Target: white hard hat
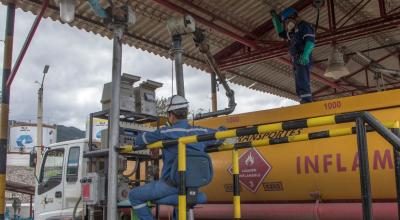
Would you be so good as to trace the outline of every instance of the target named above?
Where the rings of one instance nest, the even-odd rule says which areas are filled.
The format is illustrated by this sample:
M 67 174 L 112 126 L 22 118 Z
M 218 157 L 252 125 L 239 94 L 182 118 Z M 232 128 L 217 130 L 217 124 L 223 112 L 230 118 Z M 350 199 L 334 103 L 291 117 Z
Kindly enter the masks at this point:
M 184 97 L 177 95 L 173 95 L 175 96 L 170 97 L 167 102 L 167 112 L 172 111 L 178 109 L 187 108 L 189 107 L 188 103 L 189 103 Z

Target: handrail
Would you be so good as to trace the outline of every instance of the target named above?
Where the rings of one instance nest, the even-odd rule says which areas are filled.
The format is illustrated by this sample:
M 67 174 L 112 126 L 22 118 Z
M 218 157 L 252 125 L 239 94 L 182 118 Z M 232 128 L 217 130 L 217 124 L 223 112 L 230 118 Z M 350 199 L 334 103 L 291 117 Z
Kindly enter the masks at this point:
M 187 136 L 178 139 L 172 140 L 166 140 L 158 141 L 143 147 L 132 147 L 125 146 L 119 149 L 121 153 L 128 153 L 134 151 L 148 149 L 161 148 L 171 146 L 176 146 L 180 141 L 184 141 L 186 143 L 190 143 L 208 141 L 217 140 L 248 135 L 259 134 L 278 131 L 305 128 L 336 124 L 350 122 L 354 121 L 362 113 L 356 112 L 350 113 L 336 115 L 332 115 L 313 118 L 296 120 L 270 124 L 263 124 L 263 125 L 220 131 L 208 134 Z
M 344 128 L 334 129 L 316 132 L 303 134 L 271 139 L 267 138 L 264 139 L 251 141 L 232 144 L 224 144 L 215 146 L 207 147 L 205 151 L 208 153 L 227 151 L 238 149 L 243 149 L 255 147 L 259 147 L 273 145 L 288 143 L 320 139 L 325 138 L 345 136 L 347 135 L 356 134 L 356 127 L 350 127 Z M 384 127 L 392 129 L 399 127 L 399 121 L 392 121 L 383 123 Z M 367 127 L 366 130 L 368 133 L 374 131 L 373 127 Z
M 349 113 L 283 122 L 228 130 L 208 134 L 198 135 L 186 136 L 173 140 L 165 140 L 156 142 L 143 147 L 126 146 L 119 148 L 120 152 L 126 153 L 138 150 L 160 148 L 178 145 L 178 175 L 179 179 L 178 192 L 178 215 L 180 220 L 186 220 L 186 214 L 186 144 L 213 140 L 217 140 L 248 135 L 259 134 L 276 131 L 297 129 L 352 122 L 356 121 L 356 127 L 346 128 L 334 129 L 306 134 L 295 135 L 282 138 L 258 140 L 249 142 L 222 145 L 221 147 L 207 148 L 206 151 L 211 152 L 232 150 L 233 176 L 234 187 L 233 191 L 234 215 L 234 219 L 240 219 L 240 201 L 239 178 L 239 171 L 237 150 L 241 148 L 245 148 L 310 140 L 324 138 L 334 137 L 353 134 L 357 134 L 358 151 L 360 162 L 360 179 L 362 191 L 362 203 L 364 220 L 372 220 L 372 208 L 371 189 L 369 176 L 368 153 L 367 149 L 366 132 L 375 130 L 386 140 L 393 146 L 395 161 L 396 189 L 398 197 L 398 210 L 400 214 L 400 137 L 396 136 L 400 134 L 400 125 L 399 121 L 387 122 L 382 124 L 368 112 L 355 112 Z M 388 128 L 395 130 L 396 134 L 392 133 Z M 370 126 L 366 127 L 365 122 Z

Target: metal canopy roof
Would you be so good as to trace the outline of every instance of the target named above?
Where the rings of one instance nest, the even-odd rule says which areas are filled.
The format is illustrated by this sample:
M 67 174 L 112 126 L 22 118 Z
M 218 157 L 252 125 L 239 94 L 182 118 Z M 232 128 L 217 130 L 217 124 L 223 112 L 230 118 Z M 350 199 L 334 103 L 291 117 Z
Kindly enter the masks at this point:
M 165 25 L 166 19 L 170 16 L 179 16 L 183 14 L 191 14 L 202 29 L 206 30 L 211 50 L 220 66 L 231 82 L 256 90 L 296 100 L 294 81 L 292 70 L 287 52 L 287 43 L 279 40 L 274 32 L 269 11 L 274 8 L 279 11 L 289 6 L 297 8 L 300 12 L 300 16 L 311 23 L 315 23 L 317 12 L 312 5 L 313 0 L 234 0 L 113 0 L 114 4 L 124 4 L 128 2 L 136 13 L 137 21 L 135 25 L 129 29 L 124 39 L 125 44 L 168 58 L 171 40 Z M 325 5 L 321 8 L 317 39 L 317 46 L 313 53 L 315 64 L 312 71 L 312 88 L 315 97 L 320 99 L 351 95 L 375 91 L 376 81 L 373 74 L 364 63 L 351 54 L 355 51 L 366 51 L 366 54 L 378 61 L 387 68 L 399 69 L 398 47 L 400 40 L 400 0 L 327 0 Z M 333 41 L 342 46 L 346 46 L 349 60 L 347 66 L 352 74 L 339 80 L 330 79 L 323 76 L 330 50 L 330 45 Z M 107 37 L 111 37 L 111 32 L 104 26 L 85 0 L 76 0 L 77 4 L 75 21 L 69 24 L 80 29 Z M 185 63 L 191 66 L 208 71 L 207 67 L 190 36 L 184 38 L 183 46 L 185 50 Z M 38 14 L 42 6 L 44 0 L 21 0 L 14 2 L 18 8 Z M 59 20 L 58 6 L 54 0 L 50 0 L 49 5 L 44 15 L 54 20 Z M 400 84 L 399 78 L 385 77 L 386 89 L 398 88 Z M 104 7 L 108 4 L 108 0 L 99 0 Z M 11 0 L 0 0 L 4 4 Z

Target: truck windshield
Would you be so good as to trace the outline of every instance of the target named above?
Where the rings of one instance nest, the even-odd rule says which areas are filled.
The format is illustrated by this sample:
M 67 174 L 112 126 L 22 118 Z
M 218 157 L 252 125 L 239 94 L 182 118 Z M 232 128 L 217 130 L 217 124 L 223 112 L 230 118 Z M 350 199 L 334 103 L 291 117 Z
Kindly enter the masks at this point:
M 42 169 L 39 182 L 44 183 L 46 186 L 48 182 L 55 182 L 53 183 L 61 182 L 62 176 L 63 167 L 64 153 L 64 149 L 56 149 L 54 150 L 49 150 L 46 154 L 44 159 L 44 163 Z

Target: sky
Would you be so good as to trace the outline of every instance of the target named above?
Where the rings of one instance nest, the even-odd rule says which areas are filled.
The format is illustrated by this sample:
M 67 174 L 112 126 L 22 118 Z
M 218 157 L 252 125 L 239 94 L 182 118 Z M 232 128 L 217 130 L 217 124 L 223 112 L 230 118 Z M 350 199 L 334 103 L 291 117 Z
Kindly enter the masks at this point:
M 101 99 L 103 84 L 111 81 L 112 53 L 112 41 L 108 39 L 48 19 L 43 19 L 39 26 L 11 87 L 10 110 L 10 120 L 35 121 L 37 110 L 37 91 L 40 86 L 34 82 L 41 80 L 45 64 L 51 65 L 44 84 L 44 122 L 73 126 L 84 130 L 89 113 L 101 110 Z M 122 72 L 140 76 L 143 81 L 148 79 L 163 83 L 163 87 L 156 91 L 157 98 L 168 97 L 172 95 L 171 87 L 172 83 L 171 72 L 172 61 L 136 48 L 123 45 Z M 235 91 L 237 106 L 234 114 L 294 105 L 297 102 L 276 96 L 251 90 L 244 87 L 232 84 L 231 88 Z M 209 74 L 184 65 L 185 94 L 193 110 L 204 109 L 208 111 L 211 107 L 210 82 Z M 13 54 L 13 64 L 21 49 L 26 37 L 35 18 L 33 14 L 17 9 L 16 13 Z M 2 67 L 4 44 L 5 29 L 6 9 L 5 5 L 0 5 L 0 67 Z M 227 99 L 221 85 L 218 94 L 218 109 L 227 107 Z

